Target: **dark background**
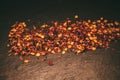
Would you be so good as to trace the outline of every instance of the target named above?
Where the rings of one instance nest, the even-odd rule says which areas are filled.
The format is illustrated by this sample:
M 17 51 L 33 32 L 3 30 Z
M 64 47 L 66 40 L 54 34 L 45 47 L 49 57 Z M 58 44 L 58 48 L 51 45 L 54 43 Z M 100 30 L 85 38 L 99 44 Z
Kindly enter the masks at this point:
M 112 20 L 120 20 L 120 4 L 119 0 L 2 0 L 4 1 L 0 1 L 0 34 L 1 38 L 6 37 L 6 34 L 7 36 L 11 25 L 15 23 L 15 21 L 24 21 L 28 19 L 38 20 L 39 18 L 42 22 L 42 20 L 50 21 L 48 20 L 54 20 L 66 19 L 68 17 L 72 17 L 76 14 L 78 14 L 80 19 L 97 19 L 101 17 L 103 17 Z
M 119 16 L 120 10 L 120 4 L 119 0 L 118 1 L 116 0 L 37 0 L 39 1 L 33 0 L 8 0 L 10 1 L 5 0 L 3 1 L 1 1 L 0 4 L 1 11 L 0 12 L 1 12 L 1 16 L 5 16 L 11 18 L 9 17 L 17 16 L 21 16 L 25 18 L 29 16 L 33 16 L 43 14 L 47 15 L 46 16 L 50 14 L 65 14 L 67 12 L 71 14 L 75 13 L 80 14 L 83 16 L 95 16 L 93 15 L 98 16 L 117 16 L 115 17 Z

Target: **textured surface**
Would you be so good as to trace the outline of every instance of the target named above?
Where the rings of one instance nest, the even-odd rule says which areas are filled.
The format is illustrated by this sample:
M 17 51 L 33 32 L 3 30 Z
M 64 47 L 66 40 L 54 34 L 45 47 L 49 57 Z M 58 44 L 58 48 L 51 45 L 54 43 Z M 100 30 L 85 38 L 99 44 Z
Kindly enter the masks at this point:
M 7 54 L 5 50 L 8 50 L 3 46 L 5 51 L 2 51 L 6 54 L 1 54 L 0 57 L 0 80 L 119 80 L 120 78 L 120 53 L 119 48 L 120 44 L 118 43 L 112 43 L 111 47 L 112 47 L 116 48 L 114 49 L 111 48 L 106 50 L 104 49 L 98 49 L 95 51 L 87 51 L 78 55 L 73 54 L 69 52 L 67 52 L 69 53 L 61 56 L 63 57 L 59 58 L 55 55 L 49 55 L 47 60 L 42 62 L 40 59 L 37 59 L 34 57 L 31 58 L 31 62 L 27 64 L 21 61 L 16 57 L 7 57 Z M 49 60 L 52 60 L 54 65 L 52 66 L 49 65 Z

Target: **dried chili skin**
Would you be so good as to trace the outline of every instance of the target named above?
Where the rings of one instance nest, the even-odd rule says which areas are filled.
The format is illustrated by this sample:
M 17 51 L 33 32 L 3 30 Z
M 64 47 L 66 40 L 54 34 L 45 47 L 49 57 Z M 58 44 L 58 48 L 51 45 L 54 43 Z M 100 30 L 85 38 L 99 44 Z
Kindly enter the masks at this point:
M 120 38 L 120 23 L 116 21 L 112 22 L 109 21 L 105 19 L 101 18 L 98 20 L 93 21 L 89 20 L 85 21 L 79 21 L 77 15 L 75 15 L 75 21 L 68 19 L 66 21 L 62 22 L 53 21 L 51 24 L 48 24 L 38 25 L 42 27 L 38 28 L 37 26 L 33 26 L 32 30 L 31 28 L 30 30 L 27 25 L 31 22 L 29 20 L 29 23 L 23 22 L 18 22 L 13 25 L 12 28 L 9 33 L 8 38 L 8 42 L 9 52 L 15 56 L 19 56 L 20 60 L 24 60 L 25 63 L 29 62 L 30 55 L 31 56 L 35 56 L 38 58 L 41 56 L 47 56 L 47 54 L 55 54 L 59 53 L 64 54 L 69 50 L 73 51 L 73 52 L 78 54 L 86 50 L 95 50 L 98 48 L 109 48 L 109 44 L 112 40 L 116 40 Z M 49 64 L 53 65 L 52 61 L 50 61 Z
M 49 66 L 53 66 L 54 65 L 52 60 L 49 60 Z

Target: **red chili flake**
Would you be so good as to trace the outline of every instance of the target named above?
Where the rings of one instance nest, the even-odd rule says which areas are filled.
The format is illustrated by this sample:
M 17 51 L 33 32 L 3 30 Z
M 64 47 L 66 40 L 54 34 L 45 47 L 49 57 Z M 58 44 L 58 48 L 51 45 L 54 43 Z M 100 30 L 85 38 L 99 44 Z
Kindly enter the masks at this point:
M 18 57 L 20 58 L 18 59 L 23 60 L 23 57 L 21 56 Z
M 17 51 L 15 54 L 14 52 L 14 56 L 18 55 Z
M 49 66 L 53 66 L 54 65 L 52 60 L 49 60 Z

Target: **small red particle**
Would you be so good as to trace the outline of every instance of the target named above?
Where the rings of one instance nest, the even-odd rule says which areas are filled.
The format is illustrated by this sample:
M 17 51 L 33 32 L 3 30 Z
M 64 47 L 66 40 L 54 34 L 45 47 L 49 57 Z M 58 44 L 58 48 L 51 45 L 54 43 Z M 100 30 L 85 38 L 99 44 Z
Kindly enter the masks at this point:
M 23 60 L 23 57 L 21 56 L 18 57 L 20 58 L 18 59 Z
M 54 65 L 52 60 L 49 61 L 49 66 L 53 66 Z

